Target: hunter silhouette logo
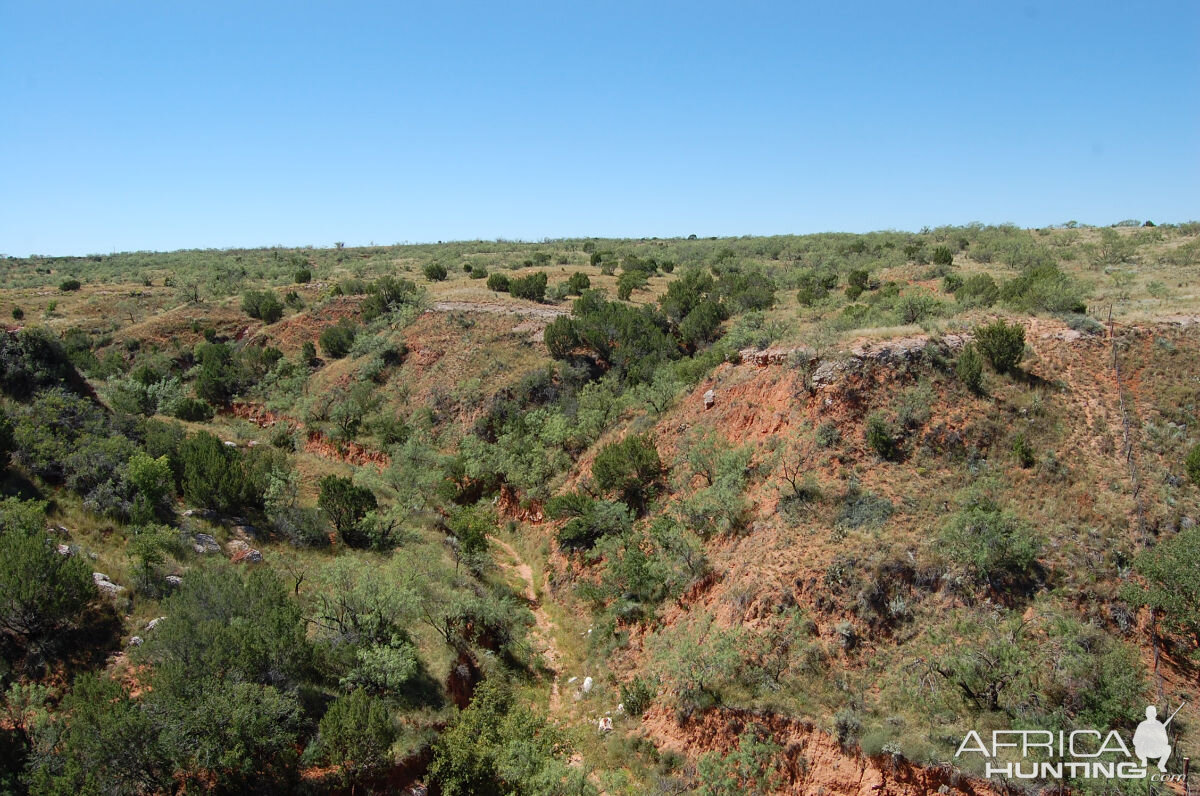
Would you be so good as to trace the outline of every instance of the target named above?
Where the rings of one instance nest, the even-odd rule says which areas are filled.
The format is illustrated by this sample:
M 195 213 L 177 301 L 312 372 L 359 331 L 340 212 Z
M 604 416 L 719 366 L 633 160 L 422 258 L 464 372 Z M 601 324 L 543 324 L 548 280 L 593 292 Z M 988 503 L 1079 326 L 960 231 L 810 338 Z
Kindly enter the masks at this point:
M 1146 719 L 1138 725 L 1133 737 L 1134 750 L 1143 767 L 1148 767 L 1148 760 L 1157 760 L 1159 771 L 1165 773 L 1167 761 L 1172 752 L 1166 729 L 1185 702 L 1164 722 L 1157 721 L 1157 708 L 1152 705 L 1147 707 L 1145 711 Z
M 974 730 L 969 731 L 955 754 L 956 759 L 972 754 L 979 754 L 987 777 L 998 776 L 1025 780 L 1082 779 L 1142 779 L 1148 777 L 1154 782 L 1183 781 L 1181 774 L 1167 774 L 1167 762 L 1173 754 L 1167 728 L 1186 703 L 1182 703 L 1163 721 L 1158 721 L 1158 709 L 1152 705 L 1145 708 L 1145 720 L 1138 725 L 1132 737 L 1132 751 L 1119 731 L 1110 729 L 1105 733 L 1096 729 L 1050 730 L 992 730 L 989 743 Z M 1151 762 L 1157 764 L 1157 772 L 1150 772 Z

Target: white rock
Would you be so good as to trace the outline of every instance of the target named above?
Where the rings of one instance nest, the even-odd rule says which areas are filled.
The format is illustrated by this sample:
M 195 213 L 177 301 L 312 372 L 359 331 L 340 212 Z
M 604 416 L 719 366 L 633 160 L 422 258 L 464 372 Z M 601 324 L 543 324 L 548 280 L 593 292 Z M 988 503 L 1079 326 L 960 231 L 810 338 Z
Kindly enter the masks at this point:
M 237 447 L 237 443 L 233 441 L 224 441 L 224 445 L 227 447 L 231 447 L 235 448 Z
M 111 581 L 106 574 L 99 572 L 93 572 L 93 579 L 97 588 L 104 593 L 110 595 L 115 595 L 125 590 L 122 586 L 116 584 Z
M 129 642 L 129 646 L 140 646 L 143 642 L 142 637 L 134 635 L 130 638 Z
M 178 587 L 182 585 L 183 580 L 180 576 L 176 575 L 167 575 L 164 579 L 167 584 L 173 587 Z
M 57 551 L 60 555 L 67 556 L 71 555 L 71 550 L 69 546 L 65 544 L 60 544 L 55 547 Z
M 165 616 L 161 616 L 149 621 L 146 627 L 146 631 L 151 631 L 163 621 L 167 618 Z
M 602 733 L 613 731 L 613 726 L 612 719 L 606 716 L 599 719 L 598 724 L 598 730 Z
M 593 686 L 593 678 L 589 676 L 583 680 L 582 689 L 583 693 L 587 694 L 592 690 Z
M 573 676 L 568 679 L 568 685 L 574 684 L 578 679 L 578 678 L 579 677 Z
M 704 393 L 703 397 L 704 405 L 706 409 L 713 407 L 715 403 L 715 390 L 710 389 Z

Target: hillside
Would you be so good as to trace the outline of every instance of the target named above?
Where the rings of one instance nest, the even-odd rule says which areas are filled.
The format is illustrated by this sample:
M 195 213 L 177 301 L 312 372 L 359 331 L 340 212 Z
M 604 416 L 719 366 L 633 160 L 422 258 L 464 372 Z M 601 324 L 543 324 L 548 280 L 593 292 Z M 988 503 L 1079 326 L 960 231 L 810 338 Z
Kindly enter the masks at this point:
M 1183 761 L 1200 737 L 1200 224 L 1129 224 L 1106 227 L 968 227 L 764 238 L 506 241 L 321 249 L 212 250 L 0 260 L 0 453 L 4 458 L 0 520 L 0 791 L 19 793 L 315 792 L 572 793 L 1183 793 Z M 956 754 L 969 732 L 1094 730 L 1130 738 L 1149 704 L 1170 716 L 1168 782 L 1076 775 L 989 776 L 982 756 Z M 1005 749 L 993 764 L 1055 759 Z

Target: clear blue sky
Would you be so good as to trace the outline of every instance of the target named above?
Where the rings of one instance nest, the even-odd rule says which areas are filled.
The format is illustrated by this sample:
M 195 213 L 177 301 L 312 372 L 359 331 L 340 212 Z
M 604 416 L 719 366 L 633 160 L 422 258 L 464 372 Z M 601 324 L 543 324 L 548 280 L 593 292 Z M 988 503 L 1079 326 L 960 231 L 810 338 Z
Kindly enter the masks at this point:
M 1069 220 L 1104 224 L 1131 217 L 1176 222 L 1200 217 L 1200 2 L 786 2 L 326 3 L 322 2 L 0 2 L 0 253 L 83 254 L 139 249 L 419 241 L 506 237 L 732 235 L 899 228 L 977 221 L 1039 226 Z

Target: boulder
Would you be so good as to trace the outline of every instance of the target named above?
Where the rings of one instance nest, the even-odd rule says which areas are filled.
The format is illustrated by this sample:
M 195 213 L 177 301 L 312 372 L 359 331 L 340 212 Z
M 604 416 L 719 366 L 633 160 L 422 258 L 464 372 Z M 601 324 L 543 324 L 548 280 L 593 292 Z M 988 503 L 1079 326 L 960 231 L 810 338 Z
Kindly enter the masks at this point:
M 611 717 L 606 716 L 599 719 L 598 724 L 598 730 L 602 733 L 611 732 L 613 729 L 613 723 Z
M 129 646 L 138 646 L 142 645 L 143 641 L 142 637 L 134 635 L 130 638 L 129 642 Z
M 198 533 L 193 536 L 193 547 L 197 553 L 203 554 L 207 553 L 220 551 L 220 546 L 214 537 L 208 534 Z
M 713 389 L 709 389 L 704 394 L 703 398 L 705 409 L 711 409 L 715 404 L 715 393 Z
M 169 586 L 177 588 L 181 586 L 183 581 L 181 577 L 177 575 L 167 575 L 164 579 Z
M 255 563 L 263 561 L 262 553 L 256 549 L 252 548 L 244 541 L 240 539 L 236 539 L 226 544 L 226 551 L 234 563 L 244 563 L 242 562 Z
M 161 616 L 151 620 L 147 624 L 146 631 L 151 631 L 155 629 L 162 621 L 166 619 L 166 616 Z
M 106 574 L 99 572 L 93 572 L 93 579 L 96 586 L 102 593 L 112 596 L 123 592 L 125 588 L 112 582 Z
M 582 686 L 582 690 L 584 694 L 590 693 L 593 687 L 594 682 L 592 677 L 588 676 L 589 677 L 585 677 Z

